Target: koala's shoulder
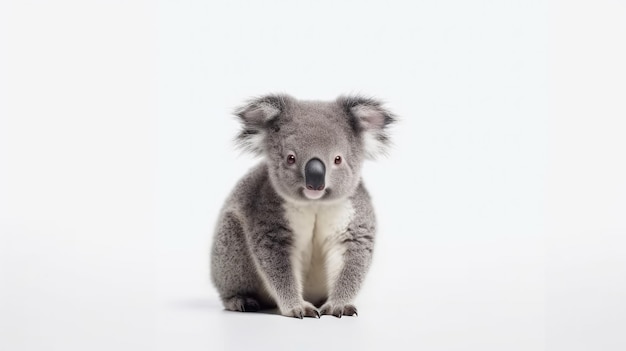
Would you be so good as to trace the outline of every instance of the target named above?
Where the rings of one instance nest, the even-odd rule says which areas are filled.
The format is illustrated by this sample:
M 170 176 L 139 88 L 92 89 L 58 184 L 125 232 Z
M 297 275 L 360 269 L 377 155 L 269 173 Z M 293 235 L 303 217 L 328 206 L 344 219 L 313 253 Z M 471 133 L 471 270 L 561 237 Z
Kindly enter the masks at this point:
M 243 176 L 236 185 L 230 197 L 228 202 L 231 208 L 241 214 L 247 217 L 263 212 L 269 206 L 280 206 L 282 200 L 272 187 L 269 177 L 266 164 L 263 162 L 254 167 Z
M 370 194 L 361 180 L 354 193 L 350 198 L 353 207 L 358 211 L 373 215 L 373 210 L 371 202 Z

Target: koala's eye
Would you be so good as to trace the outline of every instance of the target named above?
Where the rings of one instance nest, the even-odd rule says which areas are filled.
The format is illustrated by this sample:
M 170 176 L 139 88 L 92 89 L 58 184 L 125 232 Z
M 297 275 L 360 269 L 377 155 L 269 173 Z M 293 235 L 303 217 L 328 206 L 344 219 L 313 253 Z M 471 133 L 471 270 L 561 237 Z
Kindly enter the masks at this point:
M 296 161 L 295 155 L 291 154 L 287 156 L 287 163 L 290 164 L 294 164 Z
M 334 160 L 334 163 L 338 165 L 339 164 L 341 164 L 342 160 L 341 156 L 336 156 Z

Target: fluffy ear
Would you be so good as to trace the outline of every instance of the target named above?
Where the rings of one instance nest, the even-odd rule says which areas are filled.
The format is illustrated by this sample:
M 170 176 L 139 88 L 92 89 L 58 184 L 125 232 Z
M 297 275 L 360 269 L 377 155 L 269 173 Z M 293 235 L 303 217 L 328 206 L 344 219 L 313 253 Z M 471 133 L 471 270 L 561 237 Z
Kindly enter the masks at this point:
M 383 107 L 383 103 L 375 99 L 356 96 L 342 96 L 338 98 L 338 103 L 341 105 L 352 120 L 352 124 L 356 132 L 361 135 L 366 155 L 368 158 L 373 159 L 380 155 L 385 154 L 390 142 L 387 130 L 388 126 L 396 121 L 393 114 Z
M 287 96 L 283 95 L 268 95 L 249 100 L 246 104 L 236 109 L 234 113 L 242 121 L 242 128 L 236 139 L 237 144 L 243 149 L 252 152 L 256 154 L 260 154 L 264 152 L 263 144 L 266 134 L 266 130 L 273 120 L 277 118 L 285 108 Z

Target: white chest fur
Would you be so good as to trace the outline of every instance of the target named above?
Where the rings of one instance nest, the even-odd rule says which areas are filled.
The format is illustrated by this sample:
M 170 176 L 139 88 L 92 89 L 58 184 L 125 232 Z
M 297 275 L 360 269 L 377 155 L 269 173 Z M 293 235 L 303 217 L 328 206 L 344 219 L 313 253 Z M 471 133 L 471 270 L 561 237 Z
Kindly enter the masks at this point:
M 305 300 L 315 303 L 319 302 L 328 296 L 328 292 L 343 267 L 343 256 L 345 249 L 341 243 L 342 239 L 353 217 L 354 211 L 349 199 L 331 204 L 316 203 L 306 204 L 289 203 L 285 204 L 286 217 L 295 236 L 292 262 L 295 274 Z

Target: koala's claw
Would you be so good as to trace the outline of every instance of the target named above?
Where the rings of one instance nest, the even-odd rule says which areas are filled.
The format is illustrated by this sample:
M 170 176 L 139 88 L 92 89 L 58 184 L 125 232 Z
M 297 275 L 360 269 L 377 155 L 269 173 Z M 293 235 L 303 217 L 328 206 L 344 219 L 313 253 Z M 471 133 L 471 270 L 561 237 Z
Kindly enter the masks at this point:
M 344 308 L 343 314 L 349 316 L 358 316 L 357 310 L 355 306 L 348 304 L 350 305 L 346 305 Z
M 224 305 L 227 310 L 245 312 L 255 312 L 260 309 L 260 305 L 257 300 L 251 297 L 246 296 L 236 295 L 223 301 Z
M 286 313 L 282 313 L 286 316 L 289 316 L 301 319 L 305 317 L 317 318 L 321 317 L 319 311 L 311 304 L 307 302 L 303 302 L 300 306 L 297 306 L 286 311 Z
M 351 304 L 342 305 L 340 304 L 336 305 L 331 303 L 325 303 L 320 309 L 321 315 L 332 315 L 338 318 L 340 318 L 345 315 L 346 316 L 357 316 L 357 310 L 355 306 Z

